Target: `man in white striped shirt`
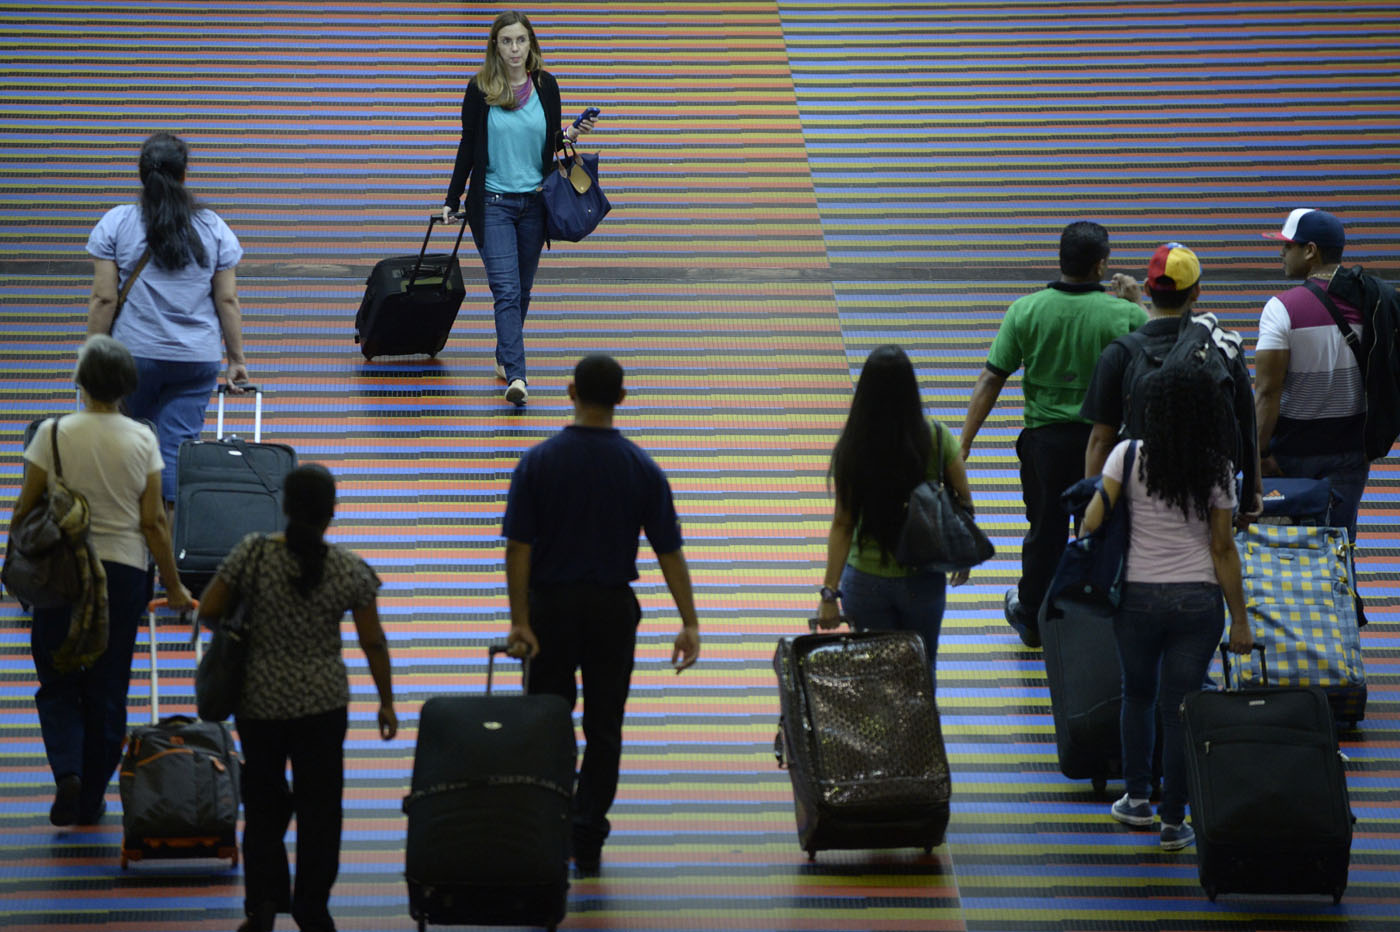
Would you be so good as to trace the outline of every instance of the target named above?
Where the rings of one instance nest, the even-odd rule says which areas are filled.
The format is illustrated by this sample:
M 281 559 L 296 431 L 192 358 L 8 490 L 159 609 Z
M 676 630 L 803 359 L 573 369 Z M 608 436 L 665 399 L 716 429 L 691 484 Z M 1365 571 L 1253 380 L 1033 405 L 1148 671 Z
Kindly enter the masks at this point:
M 1292 211 L 1280 232 L 1263 235 L 1282 241 L 1281 254 L 1285 275 L 1303 283 L 1268 300 L 1261 315 L 1255 357 L 1256 414 L 1262 475 L 1330 479 L 1338 501 L 1333 510 L 1332 524 L 1346 527 L 1355 540 L 1357 510 L 1370 470 L 1364 447 L 1365 395 L 1361 371 L 1339 325 L 1320 296 L 1339 268 L 1345 243 L 1344 227 L 1335 216 L 1320 210 L 1300 209 Z M 1334 297 L 1333 302 L 1351 331 L 1362 337 L 1361 311 Z

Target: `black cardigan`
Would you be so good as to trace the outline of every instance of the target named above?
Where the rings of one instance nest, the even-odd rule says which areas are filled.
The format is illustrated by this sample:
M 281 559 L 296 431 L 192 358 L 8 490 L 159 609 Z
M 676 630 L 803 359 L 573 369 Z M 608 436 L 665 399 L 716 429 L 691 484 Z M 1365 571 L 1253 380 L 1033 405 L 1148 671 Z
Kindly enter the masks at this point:
M 489 107 L 474 77 L 467 86 L 462 105 L 462 133 L 456 157 L 453 175 L 445 200 L 446 206 L 457 209 L 464 187 L 466 191 L 466 216 L 476 245 L 480 249 L 483 235 L 486 167 L 489 163 L 488 150 L 488 119 Z M 562 120 L 560 93 L 556 79 L 548 72 L 542 70 L 532 74 L 534 92 L 538 94 L 543 108 L 546 122 L 545 144 L 541 154 L 541 167 L 544 174 L 552 170 L 555 153 L 563 146 L 564 134 L 560 127 Z

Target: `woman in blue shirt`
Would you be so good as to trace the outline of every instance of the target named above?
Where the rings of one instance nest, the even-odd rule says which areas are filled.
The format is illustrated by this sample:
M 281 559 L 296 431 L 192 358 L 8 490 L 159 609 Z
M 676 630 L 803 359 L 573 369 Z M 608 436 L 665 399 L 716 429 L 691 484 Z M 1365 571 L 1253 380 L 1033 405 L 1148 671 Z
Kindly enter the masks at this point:
M 539 190 L 558 150 L 594 127 L 592 119 L 561 131 L 560 93 L 555 77 L 543 70 L 541 51 L 532 26 L 524 13 L 509 11 L 498 15 L 492 25 L 482 68 L 469 82 L 462 105 L 462 134 L 442 217 L 450 220 L 466 188 L 466 218 L 484 266 L 493 298 L 496 333 L 495 374 L 506 383 L 505 400 L 520 406 L 529 398 L 522 329 L 545 236 L 544 208 Z
M 161 492 L 168 503 L 175 499 L 177 453 L 182 442 L 200 437 L 209 400 L 227 353 L 226 377 L 231 386 L 247 381 L 235 271 L 244 250 L 223 219 L 193 198 L 184 185 L 188 153 L 184 140 L 162 132 L 147 139 L 138 158 L 142 190 L 139 203 L 116 206 L 105 214 L 90 234 L 86 249 L 94 257 L 94 275 L 87 326 L 88 334 L 110 334 L 130 350 L 139 371 L 139 385 L 126 401 L 128 414 L 154 423 L 164 464 Z M 120 287 L 132 283 L 122 307 L 117 308 Z

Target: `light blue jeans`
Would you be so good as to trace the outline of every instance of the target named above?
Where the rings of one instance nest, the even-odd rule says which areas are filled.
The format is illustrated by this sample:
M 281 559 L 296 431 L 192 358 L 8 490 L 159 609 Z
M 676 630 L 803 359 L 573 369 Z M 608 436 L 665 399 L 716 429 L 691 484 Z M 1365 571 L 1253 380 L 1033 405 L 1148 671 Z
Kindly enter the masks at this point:
M 853 628 L 860 630 L 891 630 L 916 632 L 923 638 L 936 685 L 936 653 L 946 599 L 946 575 L 938 572 L 896 577 L 884 577 L 866 573 L 848 565 L 844 570 L 840 585 L 843 596 L 843 608 Z
M 536 192 L 514 194 L 487 192 L 485 196 L 483 237 L 480 253 L 493 299 L 497 343 L 495 355 L 497 363 L 505 369 L 507 383 L 518 379 L 527 380 L 523 328 L 544 241 L 545 222 L 543 200 Z
M 211 394 L 215 389 L 221 369 L 221 362 L 190 362 L 152 359 L 137 356 L 136 361 L 139 379 L 137 390 L 126 399 L 127 411 L 133 418 L 147 420 L 154 424 L 164 465 L 162 476 L 162 494 L 166 501 L 174 501 L 177 490 L 177 464 L 180 445 L 187 440 L 198 440 L 202 432 Z

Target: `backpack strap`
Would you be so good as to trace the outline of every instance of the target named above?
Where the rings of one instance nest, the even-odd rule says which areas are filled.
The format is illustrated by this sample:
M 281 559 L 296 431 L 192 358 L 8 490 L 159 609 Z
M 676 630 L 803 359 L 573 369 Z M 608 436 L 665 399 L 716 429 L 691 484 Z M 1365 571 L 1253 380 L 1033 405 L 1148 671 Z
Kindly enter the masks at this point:
M 1364 375 L 1365 367 L 1360 342 L 1360 338 L 1347 322 L 1337 305 L 1326 291 L 1314 281 L 1310 279 L 1305 282 L 1305 287 L 1320 300 L 1341 332 L 1344 340 L 1356 359 L 1359 368 Z

